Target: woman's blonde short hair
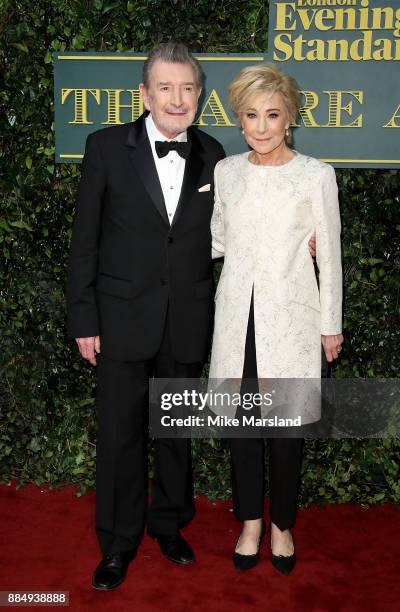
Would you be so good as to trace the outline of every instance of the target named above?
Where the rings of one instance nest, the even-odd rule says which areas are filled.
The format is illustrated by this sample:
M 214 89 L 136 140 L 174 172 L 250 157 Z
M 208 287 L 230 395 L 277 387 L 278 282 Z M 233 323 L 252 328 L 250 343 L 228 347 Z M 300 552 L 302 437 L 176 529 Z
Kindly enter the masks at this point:
M 290 123 L 294 123 L 300 107 L 298 88 L 298 84 L 293 77 L 277 68 L 272 62 L 244 67 L 229 86 L 229 95 L 231 107 L 237 118 L 250 107 L 251 100 L 260 93 L 269 93 L 272 95 L 277 92 L 281 93 L 287 112 Z

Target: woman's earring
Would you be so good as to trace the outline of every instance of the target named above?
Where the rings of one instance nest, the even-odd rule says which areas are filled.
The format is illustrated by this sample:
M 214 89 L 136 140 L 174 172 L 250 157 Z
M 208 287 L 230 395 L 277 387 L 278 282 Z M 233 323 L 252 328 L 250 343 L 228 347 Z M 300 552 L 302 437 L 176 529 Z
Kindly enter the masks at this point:
M 288 138 L 290 136 L 290 132 L 288 128 L 286 128 L 285 133 L 286 137 Z
M 241 130 L 242 135 L 244 135 L 244 129 Z

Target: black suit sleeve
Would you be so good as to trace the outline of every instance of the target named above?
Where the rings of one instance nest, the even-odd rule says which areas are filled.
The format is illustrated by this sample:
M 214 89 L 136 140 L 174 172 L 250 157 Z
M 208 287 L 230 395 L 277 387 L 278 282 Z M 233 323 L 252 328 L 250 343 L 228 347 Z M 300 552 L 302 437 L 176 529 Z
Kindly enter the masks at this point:
M 217 158 L 217 162 L 226 157 L 226 154 L 224 148 L 220 144 Z
M 95 336 L 99 334 L 99 324 L 95 290 L 98 264 L 98 253 L 102 214 L 103 196 L 105 189 L 105 171 L 98 142 L 94 135 L 89 135 L 86 142 L 86 146 L 77 198 L 77 203 L 73 227 L 68 271 L 67 290 L 67 303 L 68 335 L 74 338 Z

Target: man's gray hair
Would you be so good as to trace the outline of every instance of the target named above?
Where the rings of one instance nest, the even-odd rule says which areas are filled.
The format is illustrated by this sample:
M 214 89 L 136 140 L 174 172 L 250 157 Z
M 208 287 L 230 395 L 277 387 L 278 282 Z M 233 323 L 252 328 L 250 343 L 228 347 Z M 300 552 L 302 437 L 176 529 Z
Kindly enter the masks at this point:
M 171 41 L 167 43 L 162 43 L 152 48 L 143 64 L 143 83 L 147 89 L 149 86 L 151 68 L 157 60 L 161 60 L 165 62 L 173 63 L 190 64 L 193 70 L 196 84 L 199 88 L 203 86 L 203 73 L 200 64 L 197 59 L 192 56 L 188 49 L 184 44 Z

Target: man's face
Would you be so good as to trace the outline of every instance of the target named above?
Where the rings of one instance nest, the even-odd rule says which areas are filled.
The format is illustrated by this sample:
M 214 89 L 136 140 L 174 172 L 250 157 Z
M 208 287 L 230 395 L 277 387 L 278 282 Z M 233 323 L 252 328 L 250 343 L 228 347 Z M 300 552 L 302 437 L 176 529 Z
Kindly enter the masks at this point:
M 184 131 L 193 123 L 201 90 L 196 84 L 193 70 L 190 64 L 174 63 L 157 60 L 153 65 L 150 72 L 148 89 L 141 83 L 140 90 L 146 109 L 151 112 L 155 125 L 166 138 L 174 138 L 180 133 Z

